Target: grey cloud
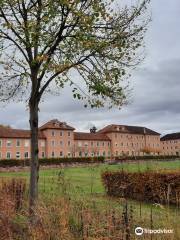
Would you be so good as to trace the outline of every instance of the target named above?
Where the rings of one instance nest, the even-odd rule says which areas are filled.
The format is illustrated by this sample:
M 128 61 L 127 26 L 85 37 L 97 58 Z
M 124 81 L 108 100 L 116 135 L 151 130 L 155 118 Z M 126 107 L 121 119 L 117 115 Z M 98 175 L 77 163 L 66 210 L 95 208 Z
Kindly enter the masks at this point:
M 112 109 L 113 110 L 103 109 L 85 109 L 82 102 L 73 100 L 71 91 L 69 87 L 62 90 L 60 96 L 45 96 L 40 108 L 40 124 L 41 124 L 53 118 L 58 118 L 69 123 L 79 130 L 86 131 L 94 124 L 99 128 L 111 123 L 147 126 L 161 133 L 167 133 L 175 131 L 180 131 L 180 68 L 180 27 L 179 29 L 180 21 L 179 15 L 180 11 L 180 1 L 178 0 L 164 2 L 164 0 L 152 0 L 152 22 L 146 38 L 146 51 L 147 57 L 145 61 L 133 74 L 130 83 L 133 89 L 132 94 L 132 103 L 127 106 L 123 106 L 122 110 Z M 29 116 L 24 103 L 10 103 L 6 108 L 1 108 L 0 119 L 0 123 L 7 124 L 20 128 L 29 128 L 29 121 L 28 123 Z M 72 77 L 77 79 L 77 75 Z

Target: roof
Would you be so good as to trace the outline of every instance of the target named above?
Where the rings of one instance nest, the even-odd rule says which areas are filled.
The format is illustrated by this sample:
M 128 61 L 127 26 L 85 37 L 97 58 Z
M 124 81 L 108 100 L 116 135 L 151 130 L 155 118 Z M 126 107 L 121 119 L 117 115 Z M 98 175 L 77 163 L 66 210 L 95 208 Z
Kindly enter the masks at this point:
M 180 139 L 180 132 L 176 132 L 178 133 L 174 133 L 168 134 L 164 136 L 159 140 L 163 141 L 170 140 L 175 140 Z
M 24 139 L 30 138 L 30 130 L 25 130 L 15 129 L 4 127 L 0 127 L 0 138 L 26 138 Z M 39 132 L 39 136 L 38 137 L 42 139 L 46 138 L 45 137 L 42 132 Z
M 93 140 L 106 141 L 110 141 L 109 137 L 104 134 L 96 133 L 87 133 L 79 132 L 75 132 L 74 135 L 74 139 L 77 140 Z
M 144 127 L 135 126 L 119 125 L 111 124 L 113 125 L 109 125 L 98 131 L 98 133 L 109 133 L 113 132 L 128 133 L 135 134 L 156 135 L 160 135 L 160 134 L 148 128 Z
M 60 122 L 59 120 L 55 119 L 52 120 L 46 123 L 39 128 L 41 130 L 50 129 L 54 129 L 69 130 L 73 130 L 71 131 L 75 130 L 74 128 L 66 124 L 68 123 L 64 122 Z

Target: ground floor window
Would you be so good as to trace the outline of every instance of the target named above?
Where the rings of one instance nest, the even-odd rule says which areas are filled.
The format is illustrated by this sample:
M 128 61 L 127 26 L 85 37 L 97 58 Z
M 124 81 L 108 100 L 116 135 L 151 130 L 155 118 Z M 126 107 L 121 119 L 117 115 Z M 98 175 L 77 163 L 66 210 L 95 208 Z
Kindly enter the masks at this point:
M 62 157 L 63 156 L 63 152 L 61 150 L 60 152 L 60 157 Z
M 72 156 L 71 155 L 70 151 L 69 153 L 68 151 L 68 157 Z
M 88 152 L 85 152 L 85 157 L 89 156 L 88 155 Z
M 16 152 L 16 158 L 19 159 L 20 157 L 20 152 Z
M 42 158 L 45 158 L 45 152 L 42 152 Z
M 51 155 L 54 159 L 55 155 L 54 150 Z
M 11 153 L 9 152 L 6 153 L 6 158 L 9 159 L 11 158 Z
M 103 156 L 106 156 L 106 152 L 104 150 L 103 152 Z
M 79 157 L 82 157 L 82 152 L 79 152 Z
M 25 158 L 29 158 L 29 153 L 27 152 L 25 152 L 24 155 Z

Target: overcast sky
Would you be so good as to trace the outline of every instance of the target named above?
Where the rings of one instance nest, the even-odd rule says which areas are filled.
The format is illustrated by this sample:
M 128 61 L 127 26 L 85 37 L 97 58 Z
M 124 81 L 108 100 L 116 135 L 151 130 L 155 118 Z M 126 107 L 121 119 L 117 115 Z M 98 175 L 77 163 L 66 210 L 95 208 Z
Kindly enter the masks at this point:
M 77 129 L 81 131 L 87 131 L 93 124 L 100 128 L 108 124 L 121 124 L 136 125 L 148 127 L 163 134 L 171 132 L 180 131 L 180 16 L 180 0 L 174 0 L 168 1 L 162 0 L 152 0 L 151 6 L 152 8 L 152 21 L 149 27 L 146 39 L 146 59 L 142 65 L 134 72 L 130 80 L 131 87 L 133 88 L 132 95 L 132 104 L 125 106 L 120 110 L 114 109 L 110 110 L 106 109 L 95 110 L 83 108 L 83 104 L 72 99 L 70 90 L 65 88 L 59 97 L 52 96 L 47 99 L 45 98 L 40 108 L 40 124 L 54 118 L 64 121 L 72 125 Z M 10 103 L 5 107 L 0 104 L 0 123 L 7 124 L 17 128 L 29 128 L 29 118 L 27 108 L 24 103 Z

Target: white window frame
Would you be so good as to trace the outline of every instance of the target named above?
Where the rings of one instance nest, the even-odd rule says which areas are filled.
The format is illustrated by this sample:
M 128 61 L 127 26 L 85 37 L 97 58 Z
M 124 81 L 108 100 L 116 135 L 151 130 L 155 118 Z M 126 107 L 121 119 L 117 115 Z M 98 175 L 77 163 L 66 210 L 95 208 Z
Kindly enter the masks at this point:
M 21 157 L 21 153 L 20 152 L 16 152 L 16 159 L 20 159 Z
M 18 139 L 16 141 L 16 147 L 20 147 L 21 145 L 21 141 L 22 140 Z M 19 145 L 17 144 L 19 141 Z
M 29 152 L 24 152 L 24 158 L 27 159 L 29 158 Z M 26 155 L 27 153 L 27 157 Z
M 13 146 L 12 145 L 12 141 L 11 140 L 7 140 L 6 142 L 6 146 L 9 147 Z
M 11 159 L 11 152 L 6 152 L 6 159 Z M 9 153 L 9 158 L 8 156 Z
M 30 143 L 30 140 L 26 139 L 24 143 L 24 145 L 25 147 L 29 147 Z

